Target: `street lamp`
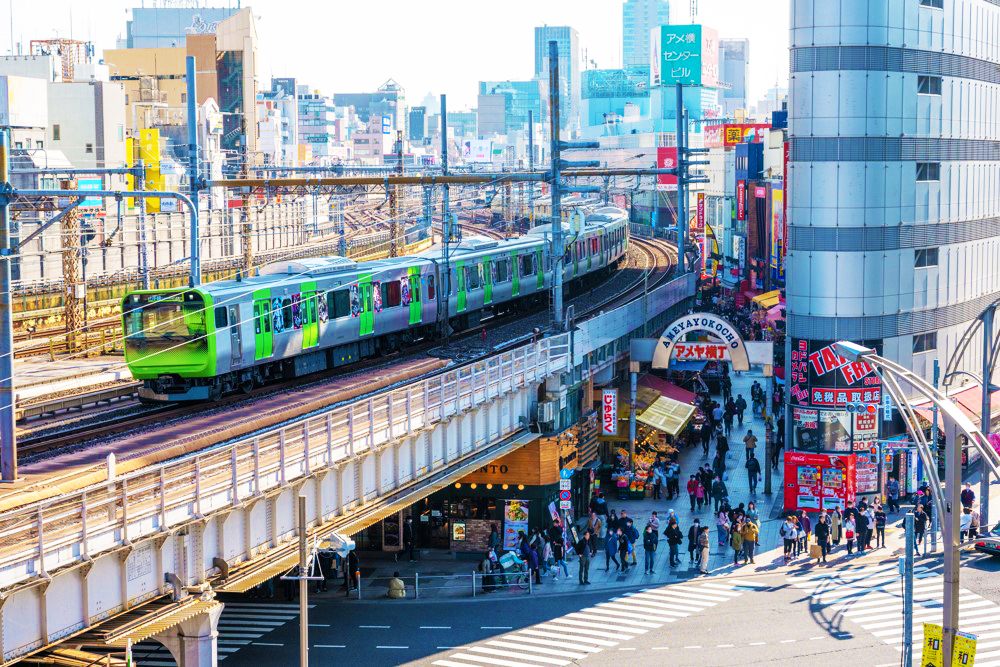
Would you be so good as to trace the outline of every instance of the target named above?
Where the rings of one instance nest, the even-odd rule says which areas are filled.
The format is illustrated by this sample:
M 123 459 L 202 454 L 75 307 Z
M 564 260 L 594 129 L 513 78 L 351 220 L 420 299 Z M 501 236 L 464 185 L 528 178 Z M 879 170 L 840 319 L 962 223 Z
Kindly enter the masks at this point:
M 992 415 L 991 400 L 993 392 L 1000 391 L 1000 387 L 988 381 L 984 384 L 983 378 L 967 371 L 957 370 L 946 375 L 943 380 L 943 386 L 948 387 L 951 383 L 951 379 L 958 375 L 963 375 L 972 379 L 981 389 L 981 430 L 984 436 L 988 437 L 991 431 L 991 419 Z M 989 526 L 989 495 L 990 475 L 989 466 L 984 463 L 981 467 L 980 474 L 980 525 Z
M 942 518 L 942 536 L 944 544 L 944 578 L 943 623 L 944 664 L 951 664 L 959 617 L 959 552 L 956 538 L 959 534 L 960 490 L 960 452 L 954 435 L 946 439 L 945 477 L 943 490 L 938 474 L 936 462 L 917 420 L 916 414 L 898 383 L 903 381 L 938 407 L 944 417 L 948 418 L 979 452 L 986 467 L 992 468 L 994 474 L 1000 473 L 1000 455 L 966 415 L 945 395 L 910 370 L 876 354 L 875 350 L 851 342 L 839 342 L 834 345 L 840 354 L 854 361 L 863 361 L 871 365 L 896 403 L 909 433 L 914 442 L 931 482 L 931 492 Z

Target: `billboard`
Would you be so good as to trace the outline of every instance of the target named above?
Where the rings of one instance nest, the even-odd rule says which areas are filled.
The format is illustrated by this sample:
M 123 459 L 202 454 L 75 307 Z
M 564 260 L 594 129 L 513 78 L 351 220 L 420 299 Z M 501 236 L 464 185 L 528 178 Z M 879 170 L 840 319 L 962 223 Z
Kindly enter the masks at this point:
M 712 148 L 724 147 L 728 148 L 743 143 L 762 143 L 766 140 L 771 128 L 770 124 L 714 124 L 705 126 L 703 133 L 705 147 Z
M 145 174 L 144 178 L 145 190 L 165 190 L 165 184 L 160 169 L 160 138 L 158 129 L 140 129 L 139 144 L 139 157 L 145 167 Z M 160 212 L 160 199 L 151 197 L 145 199 L 146 211 L 151 213 Z
M 772 199 L 771 212 L 771 229 L 770 266 L 772 270 L 772 276 L 780 280 L 784 280 L 784 260 L 786 243 L 785 238 L 784 213 L 784 190 L 772 186 L 771 195 Z
M 880 403 L 882 399 L 882 382 L 871 365 L 863 361 L 852 361 L 838 354 L 833 346 L 834 341 L 809 341 L 801 339 L 791 339 L 791 356 L 788 362 L 788 382 L 790 401 L 793 405 L 816 407 L 841 407 L 853 402 Z M 882 346 L 877 340 L 874 344 L 861 342 L 877 350 Z
M 602 391 L 601 412 L 601 435 L 610 436 L 617 435 L 618 426 L 617 411 L 617 389 L 605 389 Z
M 103 190 L 103 178 L 97 177 L 95 178 L 81 178 L 77 180 L 77 185 L 79 190 Z M 79 206 L 83 208 L 99 208 L 103 209 L 104 204 L 103 197 L 87 197 L 82 200 Z
M 662 169 L 673 169 L 677 167 L 677 147 L 657 147 L 657 168 Z M 657 174 L 657 185 L 667 185 L 667 190 L 673 190 L 677 188 L 677 177 L 671 175 Z
M 463 158 L 466 162 L 489 163 L 492 159 L 492 142 L 488 140 L 466 140 L 463 144 Z
M 736 219 L 742 221 L 746 219 L 746 181 L 742 180 L 738 180 L 736 186 Z
M 48 127 L 48 107 L 45 101 L 47 97 L 47 83 L 46 79 L 15 76 L 0 76 L 0 126 L 44 128 Z
M 843 509 L 848 501 L 852 502 L 856 500 L 856 459 L 854 455 L 828 455 L 799 452 L 785 452 L 784 457 L 784 509 L 814 511 L 831 510 L 837 507 Z
M 652 84 L 666 86 L 679 84 L 696 86 L 701 85 L 712 87 L 718 85 L 718 36 L 715 30 L 696 24 L 691 25 L 664 25 L 652 29 L 651 48 L 651 66 Z
M 697 193 L 696 216 L 696 223 L 695 227 L 692 231 L 698 234 L 704 233 L 705 227 L 705 216 L 706 212 L 705 193 L 703 192 Z
M 878 439 L 877 415 L 851 413 L 846 410 L 798 407 L 792 406 L 793 448 L 797 450 L 830 453 L 855 453 L 869 450 Z

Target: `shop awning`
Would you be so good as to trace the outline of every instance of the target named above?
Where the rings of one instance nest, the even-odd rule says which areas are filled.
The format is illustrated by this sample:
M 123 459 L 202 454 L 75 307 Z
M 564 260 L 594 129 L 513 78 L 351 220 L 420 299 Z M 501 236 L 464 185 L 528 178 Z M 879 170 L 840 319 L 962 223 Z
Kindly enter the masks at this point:
M 648 387 L 638 386 L 636 394 L 636 407 L 637 411 L 641 411 L 652 405 L 659 398 L 660 393 L 654 389 Z M 618 399 L 618 418 L 621 420 L 628 420 L 630 415 L 629 390 L 626 388 L 619 390 Z
M 950 395 L 949 397 L 970 420 L 976 425 L 980 425 L 982 391 L 977 384 L 966 389 Z M 926 401 L 913 405 L 915 411 L 930 424 L 933 420 L 933 413 L 931 401 Z M 1000 413 L 1000 392 L 995 392 L 991 397 L 991 418 L 995 419 Z
M 695 411 L 694 406 L 685 404 L 667 397 L 661 396 L 648 408 L 637 416 L 637 421 L 670 435 L 677 435 L 686 425 Z
M 766 309 L 769 309 L 779 304 L 781 297 L 780 290 L 772 290 L 772 291 L 761 294 L 752 298 L 751 301 L 759 307 Z
M 647 374 L 642 377 L 639 381 L 639 387 L 646 387 L 658 391 L 660 395 L 668 397 L 685 404 L 692 404 L 696 400 L 697 396 L 693 393 L 655 375 Z

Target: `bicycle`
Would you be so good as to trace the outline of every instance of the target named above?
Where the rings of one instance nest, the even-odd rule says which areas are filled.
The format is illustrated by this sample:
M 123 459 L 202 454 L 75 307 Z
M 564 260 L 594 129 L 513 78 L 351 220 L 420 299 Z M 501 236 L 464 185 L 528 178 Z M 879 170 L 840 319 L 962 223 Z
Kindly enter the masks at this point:
M 500 560 L 500 564 L 503 569 L 504 584 L 512 587 L 516 586 L 523 590 L 528 590 L 530 586 L 530 581 L 531 573 L 524 561 L 519 558 L 512 552 L 507 552 Z

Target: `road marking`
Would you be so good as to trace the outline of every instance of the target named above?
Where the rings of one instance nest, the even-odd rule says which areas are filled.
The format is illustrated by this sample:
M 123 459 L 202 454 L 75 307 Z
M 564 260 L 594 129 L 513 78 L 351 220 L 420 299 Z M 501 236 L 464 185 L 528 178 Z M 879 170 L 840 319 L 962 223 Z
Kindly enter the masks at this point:
M 783 639 L 785 640 L 780 640 L 780 643 L 784 644 L 793 643 L 794 643 L 798 640 L 792 639 Z
M 758 641 L 756 642 L 751 642 L 747 645 L 754 646 L 762 646 L 766 644 L 766 642 Z
M 408 649 L 410 646 L 390 645 L 376 645 L 376 649 Z
M 508 630 L 512 629 L 512 626 L 480 626 L 480 629 L 499 630 Z
M 502 648 L 508 648 L 518 650 L 524 652 L 536 653 L 568 658 L 576 660 L 581 660 L 587 657 L 587 653 L 576 653 L 568 651 L 534 646 L 530 646 L 526 647 L 519 643 L 515 643 L 511 641 L 488 641 L 487 645 Z
M 559 641 L 549 638 L 533 637 L 526 634 L 527 630 L 523 632 L 504 636 L 505 640 L 529 644 L 536 644 L 547 647 L 557 647 L 571 649 L 577 651 L 592 653 L 600 652 L 602 649 L 595 646 L 587 646 L 575 644 L 565 641 Z M 552 633 L 552 636 L 561 639 L 571 639 L 569 637 Z M 541 633 L 533 633 L 542 635 L 547 634 L 543 632 Z M 611 641 L 606 644 L 613 644 Z
M 703 647 L 700 645 L 687 645 L 689 646 L 685 646 L 682 648 L 689 649 L 700 649 Z
M 515 658 L 521 660 L 525 660 L 524 653 L 497 649 L 481 646 L 471 646 L 467 650 L 491 656 L 498 656 L 502 658 Z M 531 656 L 530 660 L 559 667 L 563 667 L 570 664 L 570 661 L 554 658 Z
M 330 627 L 330 624 L 315 624 L 311 623 L 310 622 L 309 627 Z
M 652 650 L 669 650 L 669 647 L 664 646 L 662 647 L 652 647 Z
M 633 647 L 619 647 L 618 650 L 621 651 L 634 651 L 637 649 Z
M 420 629 L 451 629 L 451 626 L 419 626 Z
M 715 647 L 718 648 L 734 648 L 735 646 L 731 644 L 719 644 Z
M 283 647 L 284 645 L 283 643 L 279 643 L 257 642 L 253 642 L 254 645 L 261 646 Z
M 362 629 L 388 629 L 392 626 L 386 625 L 359 625 L 358 627 Z
M 314 644 L 314 647 L 319 648 L 346 648 L 346 645 L 338 645 L 318 644 Z

